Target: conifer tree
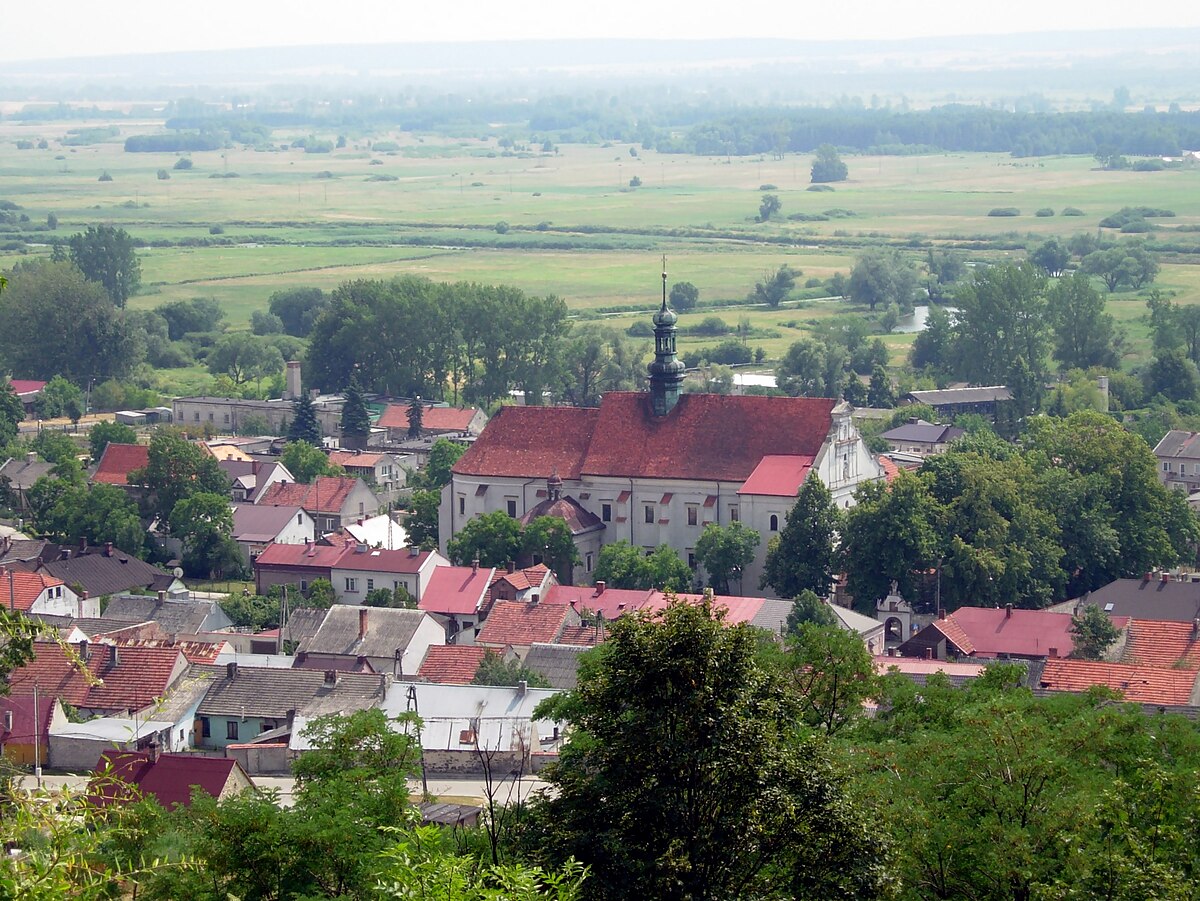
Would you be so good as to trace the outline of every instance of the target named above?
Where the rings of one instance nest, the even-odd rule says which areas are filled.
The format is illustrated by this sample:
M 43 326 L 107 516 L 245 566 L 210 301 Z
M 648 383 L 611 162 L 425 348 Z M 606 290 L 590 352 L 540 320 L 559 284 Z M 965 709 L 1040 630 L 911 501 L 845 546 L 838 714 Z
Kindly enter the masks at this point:
M 316 447 L 322 447 L 322 435 L 320 423 L 317 419 L 315 408 L 310 397 L 306 394 L 302 394 L 295 401 L 293 407 L 293 417 L 287 436 L 289 441 L 304 441 Z
M 411 439 L 419 438 L 421 434 L 423 425 L 423 407 L 420 396 L 416 395 L 413 399 L 408 408 L 408 424 L 407 437 Z
M 828 595 L 834 572 L 834 538 L 839 526 L 839 512 L 833 502 L 831 494 L 815 473 L 805 480 L 800 489 L 796 501 L 778 538 L 770 541 L 761 588 L 771 587 L 779 598 L 795 598 L 808 589 L 819 597 Z
M 346 446 L 365 447 L 370 434 L 371 425 L 369 412 L 362 392 L 357 369 L 352 372 L 349 384 L 345 390 L 345 398 L 340 425 L 343 438 Z

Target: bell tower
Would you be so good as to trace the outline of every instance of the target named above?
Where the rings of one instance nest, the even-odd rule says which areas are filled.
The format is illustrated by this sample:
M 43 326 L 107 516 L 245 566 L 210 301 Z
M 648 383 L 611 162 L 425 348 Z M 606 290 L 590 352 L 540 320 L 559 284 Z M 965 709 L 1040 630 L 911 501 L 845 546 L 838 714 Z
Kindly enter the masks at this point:
M 648 365 L 652 409 L 655 416 L 666 416 L 675 406 L 678 401 L 684 376 L 685 364 L 676 357 L 677 314 L 670 309 L 667 302 L 667 282 L 666 261 L 664 255 L 662 277 L 662 304 L 653 317 L 655 341 L 655 360 Z

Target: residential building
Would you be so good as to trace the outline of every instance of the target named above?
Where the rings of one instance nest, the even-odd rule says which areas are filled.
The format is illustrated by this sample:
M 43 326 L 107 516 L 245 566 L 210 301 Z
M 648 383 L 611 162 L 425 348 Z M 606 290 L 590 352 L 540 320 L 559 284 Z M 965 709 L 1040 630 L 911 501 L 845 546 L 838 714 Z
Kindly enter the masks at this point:
M 296 666 L 311 669 L 382 673 L 398 677 L 415 674 L 421 665 L 429 647 L 445 644 L 445 630 L 432 616 L 420 610 L 376 607 L 352 607 L 337 605 L 329 609 L 320 627 L 296 655 Z
M 201 633 L 219 632 L 231 628 L 234 624 L 217 601 L 210 598 L 172 598 L 163 590 L 154 595 L 120 594 L 111 597 L 104 611 L 103 619 L 111 621 L 122 621 L 126 624 L 137 623 L 156 623 L 159 634 L 174 637 L 179 636 L 195 636 Z
M 132 444 L 122 444 L 111 442 L 105 448 L 90 478 L 93 483 L 116 485 L 125 488 L 132 487 L 128 477 L 137 470 L 145 469 L 149 462 L 149 449 L 148 445 Z
M 442 645 L 429 647 L 425 658 L 417 672 L 417 678 L 430 682 L 457 684 L 471 684 L 481 663 L 489 649 L 475 645 L 465 644 L 461 645 Z
M 545 678 L 552 688 L 562 690 L 573 690 L 577 687 L 580 655 L 588 649 L 588 645 L 574 644 L 576 645 L 534 643 L 525 658 L 524 665 Z
M 371 548 L 389 550 L 400 550 L 409 546 L 408 534 L 404 527 L 387 514 L 382 514 L 372 517 L 367 517 L 344 526 L 342 531 L 347 535 L 349 540 L 366 545 Z
M 286 544 L 270 544 L 261 551 L 253 561 L 257 594 L 266 594 L 271 587 L 277 585 L 294 587 L 306 593 L 314 580 L 321 579 L 332 582 L 332 568 L 346 550 L 346 546 L 329 544 L 318 541 L 300 545 Z
M 499 601 L 494 604 L 476 638 L 478 645 L 502 651 L 511 649 L 519 659 L 524 659 L 534 643 L 553 643 L 561 637 L 566 628 L 583 625 L 579 612 L 568 605 L 512 601 Z
M 300 507 L 275 506 L 235 503 L 233 507 L 233 539 L 238 545 L 248 566 L 252 565 L 260 553 L 270 544 L 290 544 L 301 545 L 316 539 L 314 519 Z
M 54 698 L 41 691 L 35 698 L 32 683 L 13 687 L 9 694 L 0 695 L 0 754 L 11 764 L 31 767 L 38 763 L 48 765 L 50 750 L 50 732 L 53 727 L 67 721 L 66 714 Z
M 362 543 L 353 542 L 348 544 L 331 570 L 331 579 L 339 602 L 345 604 L 362 604 L 369 592 L 381 588 L 391 590 L 402 588 L 416 601 L 421 598 L 431 575 L 439 567 L 449 565 L 449 561 L 436 552 L 411 547 L 398 550 L 371 548 Z
M 50 755 L 45 764 L 56 769 L 70 771 L 89 771 L 95 769 L 106 753 L 113 751 L 143 751 L 153 745 L 166 750 L 178 750 L 168 743 L 174 738 L 173 723 L 139 716 L 113 716 L 96 718 L 81 723 L 71 722 L 65 716 L 50 727 L 49 736 Z
M 218 463 L 219 467 L 230 479 L 231 484 L 230 495 L 232 501 L 255 503 L 267 490 L 271 485 L 282 482 L 295 482 L 295 478 L 281 462 L 266 462 L 257 460 L 222 459 Z
M 360 479 L 374 491 L 383 503 L 391 503 L 397 499 L 399 491 L 407 485 L 407 472 L 401 464 L 400 458 L 384 452 L 370 452 L 359 450 L 338 450 L 330 452 L 329 457 L 330 463 L 342 467 L 348 475 Z
M 9 383 L 12 389 L 22 404 L 26 417 L 32 417 L 35 413 L 35 405 L 48 382 L 40 380 L 18 379 L 10 379 Z
M 346 477 L 317 477 L 310 483 L 274 483 L 258 496 L 255 503 L 268 506 L 300 506 L 315 520 L 319 534 L 335 531 L 358 520 L 378 514 L 382 506 L 380 500 L 361 479 Z
M 952 613 L 940 615 L 899 647 L 902 656 L 924 657 L 940 660 L 969 657 L 983 659 L 1022 659 L 1035 660 L 1068 657 L 1074 649 L 1071 615 L 1043 610 L 1016 609 L 1008 605 L 1002 608 L 962 607 Z M 1129 617 L 1112 616 L 1113 625 L 1122 632 L 1129 626 Z
M 433 570 L 418 604 L 418 608 L 432 614 L 445 624 L 448 642 L 461 645 L 473 645 L 482 620 L 490 606 L 490 588 L 496 569 L 475 567 L 441 566 Z
M 1155 573 L 1146 572 L 1139 579 L 1118 579 L 1077 599 L 1057 606 L 1053 610 L 1074 614 L 1085 606 L 1097 606 L 1112 617 L 1134 617 L 1140 619 L 1178 622 L 1192 624 L 1200 615 L 1200 576 L 1175 576 L 1167 572 Z
M 73 617 L 98 617 L 100 613 L 99 598 L 82 598 L 61 580 L 45 572 L 30 572 L 14 566 L 0 568 L 0 605 L 29 614 L 62 615 Z
M 0 486 L 6 485 L 14 507 L 23 513 L 29 512 L 28 495 L 29 491 L 40 477 L 52 477 L 55 464 L 37 461 L 37 453 L 29 452 L 22 461 L 11 457 L 0 468 Z
M 1046 659 L 1037 683 L 1041 689 L 1058 692 L 1083 692 L 1094 686 L 1103 686 L 1120 693 L 1125 700 L 1139 704 L 1168 707 L 1200 706 L 1200 686 L 1197 682 L 1198 669 L 1163 666 L 1153 666 L 1066 659 Z
M 422 412 L 421 427 L 421 436 L 476 436 L 481 433 L 487 422 L 487 415 L 479 408 L 461 408 L 433 405 L 425 405 Z M 408 439 L 409 419 L 409 404 L 388 404 L 375 425 L 387 430 L 389 441 L 400 442 Z
M 91 599 L 136 590 L 164 591 L 173 592 L 187 588 L 175 577 L 108 543 L 103 548 L 87 547 L 80 549 L 61 548 L 59 559 L 38 563 L 36 569 L 60 579 L 67 585 L 81 587 Z
M 933 408 L 938 419 L 951 420 L 960 415 L 967 414 L 977 414 L 994 421 L 998 412 L 1004 404 L 1012 401 L 1013 397 L 1009 388 L 1005 386 L 984 386 L 915 391 L 910 392 L 902 398 L 901 405 L 922 404 Z
M 599 545 L 625 540 L 648 551 L 665 543 L 694 565 L 696 543 L 705 525 L 741 522 L 763 536 L 755 558 L 742 574 L 742 586 L 759 584 L 769 540 L 782 529 L 801 483 L 815 473 L 829 488 L 838 507 L 849 507 L 859 484 L 884 478 L 884 471 L 866 447 L 852 421 L 850 406 L 834 399 L 680 394 L 684 365 L 676 358 L 676 315 L 667 307 L 664 288 L 663 304 L 655 316 L 655 359 L 650 365 L 650 389 L 647 393 L 613 392 L 604 395 L 598 408 L 503 406 L 453 468 L 451 481 L 443 490 L 440 509 L 440 532 L 443 546 L 474 517 L 499 510 L 519 520 L 557 489 L 602 523 Z M 595 550 L 584 548 L 582 573 L 593 571 Z M 585 545 L 595 545 L 594 532 L 587 530 Z
M 105 752 L 99 762 L 89 790 L 100 803 L 108 804 L 132 802 L 144 797 L 154 798 L 162 807 L 169 810 L 176 806 L 190 806 L 195 789 L 220 801 L 256 787 L 235 759 L 204 757 L 198 755 L 161 753 L 156 746 L 143 751 L 115 750 Z
M 1189 495 L 1200 490 L 1200 432 L 1177 430 L 1169 430 L 1155 447 L 1154 453 L 1158 461 L 1159 478 L 1167 487 L 1187 491 Z
M 943 453 L 951 443 L 966 434 L 964 429 L 946 425 L 936 425 L 920 419 L 910 419 L 908 422 L 882 433 L 880 437 L 886 441 L 892 451 L 923 456 Z

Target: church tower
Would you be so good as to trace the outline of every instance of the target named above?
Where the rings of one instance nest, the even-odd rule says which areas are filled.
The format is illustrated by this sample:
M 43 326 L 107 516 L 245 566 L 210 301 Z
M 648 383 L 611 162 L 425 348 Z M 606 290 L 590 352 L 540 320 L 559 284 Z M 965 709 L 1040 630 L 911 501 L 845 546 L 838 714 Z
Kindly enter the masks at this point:
M 662 278 L 662 302 L 660 310 L 653 316 L 655 341 L 655 360 L 648 365 L 652 409 L 655 416 L 666 416 L 675 406 L 678 401 L 684 376 L 685 364 L 676 358 L 676 325 L 678 317 L 667 305 L 667 274 L 664 256 Z

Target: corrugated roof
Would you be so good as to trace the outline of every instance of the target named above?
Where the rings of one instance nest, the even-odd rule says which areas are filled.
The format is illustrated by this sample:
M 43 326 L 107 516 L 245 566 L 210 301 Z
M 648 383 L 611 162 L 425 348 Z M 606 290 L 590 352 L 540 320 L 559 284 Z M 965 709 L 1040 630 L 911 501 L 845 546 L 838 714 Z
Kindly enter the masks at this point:
M 234 772 L 239 766 L 234 758 L 214 758 L 191 754 L 161 754 L 156 762 L 151 763 L 147 752 L 109 750 L 102 753 L 95 773 L 110 777 L 92 781 L 91 792 L 104 804 L 137 797 L 135 793 L 129 796 L 110 780 L 116 780 L 138 789 L 143 796 L 154 797 L 162 807 L 169 809 L 174 805 L 190 806 L 193 786 L 215 798 L 220 797 Z M 242 777 L 250 781 L 243 772 Z
M 477 645 L 444 645 L 430 647 L 427 654 L 418 671 L 417 676 L 430 682 L 460 684 L 471 684 L 488 649 Z
M 738 491 L 739 495 L 753 495 L 795 497 L 808 474 L 815 458 L 810 455 L 768 455 L 763 457 L 759 463 Z
M 965 430 L 957 427 L 920 422 L 918 423 L 905 423 L 881 434 L 882 439 L 894 441 L 906 441 L 932 444 L 947 443 L 965 435 Z
M 436 568 L 432 571 L 417 608 L 428 612 L 449 615 L 470 615 L 475 613 L 484 599 L 495 572 L 494 568 L 482 567 L 475 571 L 472 567 L 446 566 Z
M 573 611 L 564 605 L 501 601 L 494 605 L 476 639 L 477 643 L 497 647 L 513 646 L 527 647 L 536 642 L 553 643 L 564 627 L 571 624 Z
M 145 445 L 110 443 L 106 446 L 91 481 L 117 485 L 129 485 L 128 475 L 135 470 L 145 468 L 149 462 L 149 447 Z
M 1197 676 L 1197 670 L 1063 659 L 1046 660 L 1040 680 L 1040 687 L 1055 691 L 1082 692 L 1095 685 L 1106 686 L 1121 693 L 1126 700 L 1141 703 L 1173 705 L 1186 705 L 1190 703 Z
M 986 386 L 982 387 L 973 387 L 915 391 L 910 392 L 907 396 L 919 403 L 935 406 L 951 404 L 976 403 L 995 401 L 1007 401 L 1012 399 L 1011 391 L 1005 386 Z

